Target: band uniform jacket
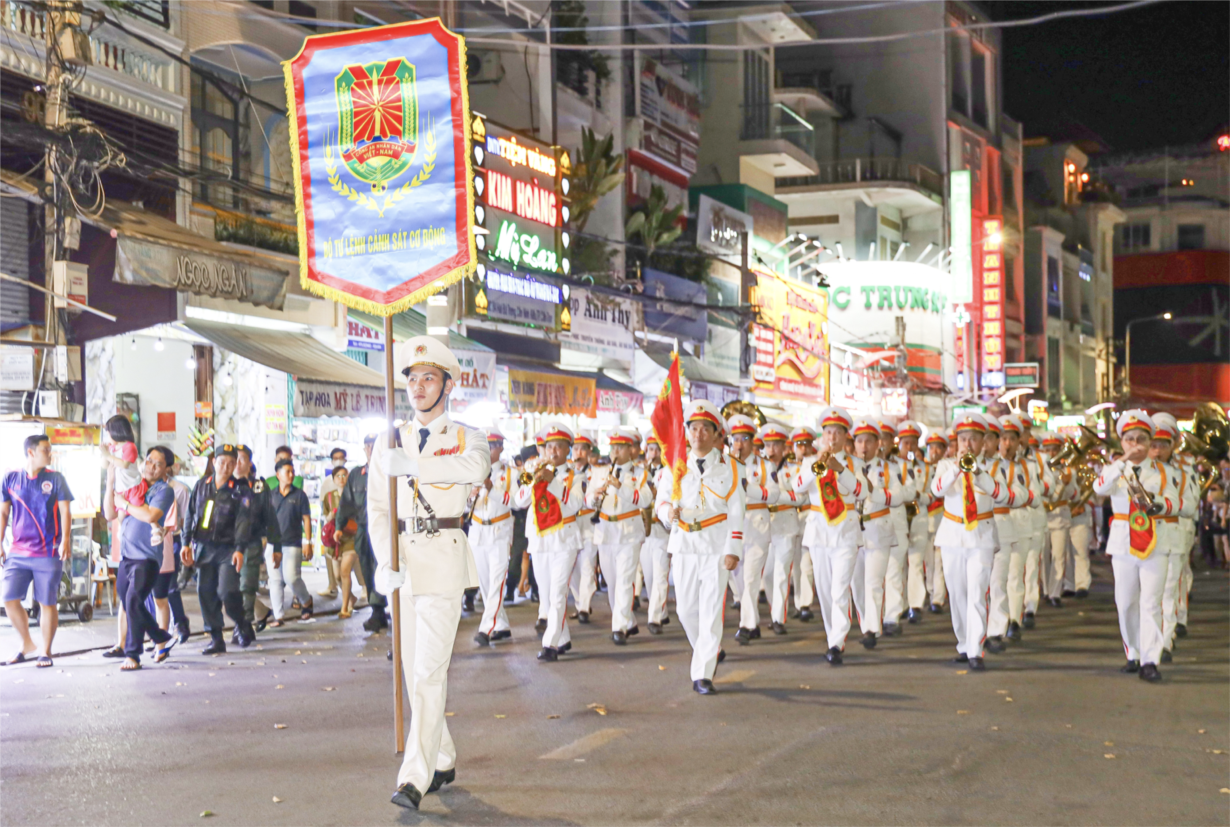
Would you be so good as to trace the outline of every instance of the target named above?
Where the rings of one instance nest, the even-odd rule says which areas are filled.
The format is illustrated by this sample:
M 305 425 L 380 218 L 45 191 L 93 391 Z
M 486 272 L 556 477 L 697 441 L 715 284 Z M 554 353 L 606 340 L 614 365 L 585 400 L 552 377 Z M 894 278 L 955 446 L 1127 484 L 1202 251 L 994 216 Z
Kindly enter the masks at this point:
M 535 501 L 536 492 L 533 484 L 521 486 L 515 498 L 516 508 L 527 508 L 526 530 L 529 554 L 552 553 L 578 551 L 582 544 L 582 537 L 578 525 L 578 513 L 584 504 L 582 472 L 575 471 L 568 464 L 554 468 L 554 476 L 544 490 L 559 503 L 561 520 L 558 527 L 553 530 L 548 528 L 545 534 L 540 531 L 536 512 L 542 503 Z
M 642 511 L 652 500 L 647 471 L 637 463 L 629 462 L 624 464 L 610 466 L 603 475 L 594 474 L 587 485 L 586 506 L 599 512 L 599 521 L 593 531 L 593 544 L 601 545 L 640 544 L 645 538 L 645 527 Z M 603 497 L 596 496 L 604 481 L 608 482 Z
M 519 475 L 515 468 L 501 460 L 493 464 L 488 478 L 491 482 L 491 488 L 478 487 L 473 509 L 468 537 L 472 545 L 498 545 L 511 543 L 514 523 L 512 512 L 516 496 L 520 488 L 518 479 Z
M 1032 504 L 1025 508 L 1027 532 L 1021 535 L 1022 540 L 1028 535 L 1040 535 L 1047 530 L 1047 519 L 1044 504 L 1051 496 L 1056 483 L 1054 475 L 1045 459 L 1039 451 L 1029 448 L 1025 452 L 1022 462 L 1027 476 L 1037 494 Z
M 672 527 L 668 548 L 669 554 L 728 555 L 742 559 L 745 499 L 738 470 L 733 460 L 715 449 L 700 460 L 689 451 L 687 470 L 681 481 L 680 518 Z M 656 504 L 657 515 L 664 523 L 671 524 L 671 485 L 665 484 L 658 488 Z M 704 462 L 702 474 L 700 462 Z
M 1019 460 L 1007 460 L 997 456 L 986 464 L 993 479 L 1007 486 L 1008 494 L 1006 502 L 996 505 L 993 510 L 998 539 L 1002 548 L 1011 543 L 1025 540 L 1031 535 L 1028 509 L 1038 496 L 1033 478 L 1029 475 L 1027 467 Z
M 438 519 L 460 519 L 464 513 L 472 487 L 482 483 L 490 473 L 490 451 L 484 432 L 453 423 L 445 414 L 424 427 L 414 420 L 400 428 L 401 446 L 389 448 L 384 440 L 377 440 L 369 466 L 367 495 L 368 529 L 375 557 L 380 566 L 390 563 L 390 539 L 388 483 L 381 454 L 393 451 L 403 451 L 418 464 L 419 476 L 415 479 L 404 476 L 397 477 L 397 517 L 404 522 L 399 539 L 400 569 L 406 573 L 405 587 L 411 595 L 432 594 L 453 594 L 478 585 L 477 571 L 467 537 L 461 529 L 442 528 L 431 537 L 427 531 L 414 531 L 416 520 L 426 520 L 429 514 L 419 497 L 427 502 Z M 419 430 L 423 427 L 430 431 L 421 452 Z
M 779 493 L 776 503 L 769 506 L 771 517 L 771 537 L 778 538 L 791 537 L 797 535 L 800 529 L 800 509 L 807 507 L 799 505 L 800 498 L 806 503 L 806 496 L 795 493 L 792 482 L 798 473 L 798 465 L 784 459 L 781 468 L 776 468 L 767 461 L 770 477 L 778 487 Z
M 984 461 L 978 460 L 974 471 L 969 473 L 968 479 L 975 506 L 974 513 L 967 524 L 965 510 L 965 495 L 963 478 L 967 475 L 959 469 L 955 459 L 944 459 L 939 461 L 932 484 L 932 494 L 944 498 L 944 515 L 936 534 L 935 543 L 937 547 L 970 548 L 997 548 L 999 543 L 993 512 L 996 505 L 1001 506 L 1008 502 L 1009 491 L 1004 482 L 994 479 L 988 472 Z
M 1128 554 L 1130 549 L 1129 514 L 1131 506 L 1129 489 L 1124 478 L 1124 474 L 1136 474 L 1138 468 L 1138 478 L 1144 489 L 1154 496 L 1154 502 L 1162 507 L 1161 512 L 1153 517 L 1154 528 L 1163 519 L 1177 514 L 1179 509 L 1174 479 L 1175 471 L 1169 466 L 1158 461 L 1146 459 L 1137 466 L 1129 466 L 1125 460 L 1119 459 L 1105 466 L 1094 484 L 1094 492 L 1100 496 L 1109 496 L 1113 514 L 1107 538 L 1106 553 L 1111 556 Z M 1157 548 L 1162 553 L 1167 553 L 1163 546 L 1164 538 L 1159 536 Z
M 909 459 L 902 457 L 891 457 L 885 460 L 889 466 L 890 474 L 897 483 L 899 488 L 899 496 L 893 498 L 890 508 L 890 515 L 891 521 L 897 533 L 898 545 L 908 545 L 908 541 L 910 521 L 905 507 L 907 503 L 914 502 L 917 497 L 915 477 L 910 472 L 911 468 Z
M 818 479 L 811 469 L 816 460 L 814 456 L 804 458 L 792 485 L 796 493 L 808 497 L 808 516 L 803 529 L 803 545 L 807 547 L 820 546 L 835 548 L 857 548 L 861 542 L 858 518 L 858 505 L 867 496 L 866 485 L 855 472 L 855 458 L 843 450 L 832 455 L 844 468 L 836 477 L 836 489 L 845 506 L 845 512 L 830 522 L 823 505 Z M 801 505 L 800 517 L 805 513 Z
M 745 496 L 745 535 L 753 531 L 767 543 L 770 536 L 771 520 L 771 507 L 778 503 L 780 498 L 779 486 L 771 477 L 769 463 L 753 453 L 748 458 L 747 463 L 739 463 Z
M 855 472 L 865 483 L 867 494 L 861 504 L 864 545 L 886 549 L 899 544 L 898 528 L 893 517 L 893 508 L 904 507 L 905 497 L 898 476 L 896 464 L 878 457 L 868 462 L 854 460 Z
M 575 476 L 579 482 L 579 493 L 581 497 L 581 504 L 579 509 L 576 513 L 576 524 L 581 545 L 592 542 L 595 529 L 592 519 L 594 509 L 588 506 L 585 498 L 591 486 L 595 471 L 594 463 L 588 463 L 582 468 L 577 468 L 575 463 L 570 461 L 567 466 L 572 469 Z M 534 536 L 534 528 L 527 518 L 527 538 Z

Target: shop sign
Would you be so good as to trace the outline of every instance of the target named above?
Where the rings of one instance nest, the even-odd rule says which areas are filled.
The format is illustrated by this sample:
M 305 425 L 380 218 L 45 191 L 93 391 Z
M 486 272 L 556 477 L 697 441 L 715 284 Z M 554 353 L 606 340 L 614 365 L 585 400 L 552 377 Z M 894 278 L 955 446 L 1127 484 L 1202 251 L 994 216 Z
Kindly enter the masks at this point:
M 693 141 L 682 138 L 647 121 L 642 121 L 642 129 L 641 144 L 643 151 L 683 170 L 690 175 L 697 171 L 697 159 L 698 145 Z
M 384 417 L 386 413 L 386 398 L 383 388 L 301 380 L 296 380 L 292 415 L 296 417 L 313 418 L 334 416 L 363 418 L 372 417 Z M 395 416 L 409 415 L 410 407 L 404 390 L 396 390 Z
M 265 406 L 265 420 L 264 429 L 267 434 L 281 434 L 286 433 L 287 425 L 286 406 L 281 404 L 271 404 L 267 403 Z
M 596 412 L 596 381 L 592 378 L 551 373 L 543 373 L 515 368 L 508 368 L 508 395 L 510 411 L 593 416 Z
M 843 311 L 848 309 L 888 311 L 895 315 L 908 310 L 919 310 L 940 315 L 946 306 L 947 298 L 944 293 L 924 287 L 896 284 L 861 284 L 856 286 L 846 285 L 831 287 L 833 309 Z
M 982 306 L 981 337 L 981 359 L 984 376 L 990 375 L 997 384 L 983 383 L 985 387 L 1004 387 L 1006 380 L 1004 373 L 1004 306 L 1002 246 L 1002 219 L 990 218 L 982 221 L 981 253 L 979 257 L 979 268 L 981 275 L 981 292 L 980 299 Z
M 1049 403 L 1044 400 L 1029 400 L 1027 407 L 1028 414 L 1035 425 L 1043 425 L 1050 419 L 1049 408 Z
M 638 55 L 638 83 L 636 89 L 636 114 L 652 124 L 658 124 L 676 130 L 698 142 L 701 114 L 697 88 L 677 74 L 651 58 Z
M 823 402 L 828 399 L 828 361 L 829 353 L 827 333 L 828 293 L 800 283 L 788 282 L 775 276 L 758 272 L 753 301 L 761 320 L 770 324 L 755 326 L 754 339 L 756 353 L 752 375 L 755 393 L 771 397 Z
M 559 334 L 561 343 L 572 350 L 631 365 L 635 354 L 633 331 L 645 327 L 641 305 L 636 300 L 573 288 L 569 298 L 571 321 L 571 331 Z
M 196 401 L 194 407 L 194 418 L 211 418 L 213 414 L 212 411 L 212 402 Z
M 953 302 L 961 305 L 973 301 L 972 223 L 972 195 L 971 172 L 967 169 L 951 171 L 949 185 L 949 223 L 952 255 L 949 266 Z
M 72 426 L 48 426 L 45 432 L 51 445 L 94 445 L 99 444 L 101 432 L 99 426 L 83 425 L 76 425 Z
M 472 289 L 474 293 L 471 305 L 477 315 L 551 329 L 556 329 L 561 292 L 559 287 L 519 276 L 499 272 L 485 265 L 480 265 L 485 271 L 483 285 Z
M 754 222 L 752 216 L 728 206 L 702 193 L 698 201 L 697 247 L 714 255 L 725 257 L 737 261 L 742 259 L 741 234 L 746 233 L 750 239 L 754 231 Z
M 596 392 L 597 402 L 597 411 L 601 413 L 611 413 L 622 414 L 634 411 L 640 414 L 643 406 L 643 395 L 639 393 L 634 393 L 610 389 L 597 388 Z
M 708 400 L 720 409 L 727 404 L 739 400 L 740 392 L 738 388 L 723 385 L 692 381 L 689 386 L 690 401 Z
M 1035 362 L 1027 363 L 1005 363 L 1004 368 L 1005 387 L 1012 388 L 1035 388 L 1041 385 L 1040 368 L 1040 363 Z
M 35 389 L 34 349 L 27 347 L 7 347 L 0 350 L 0 390 L 13 391 L 30 391 Z
M 256 266 L 241 260 L 216 256 L 206 252 L 152 243 L 121 235 L 117 240 L 114 282 L 134 286 L 148 286 L 179 290 L 217 298 L 232 299 L 279 310 L 283 308 L 288 274 L 284 271 Z
M 642 296 L 646 299 L 643 308 L 645 328 L 654 332 L 696 342 L 706 342 L 708 330 L 707 291 L 705 285 L 659 271 L 646 268 L 642 274 L 644 288 Z
M 704 352 L 704 362 L 706 366 L 720 375 L 719 377 L 733 384 L 739 381 L 742 350 L 746 335 L 745 331 L 738 328 L 719 324 L 710 324 Z
M 559 269 L 557 252 L 552 234 L 541 233 L 517 224 L 513 220 L 503 219 L 492 243 L 484 241 L 484 245 L 491 244 L 491 249 L 487 252 L 490 258 L 517 266 L 553 273 Z
M 456 356 L 461 367 L 461 375 L 456 379 L 450 402 L 455 410 L 462 411 L 470 404 L 483 401 L 494 401 L 497 397 L 496 364 L 496 354 L 492 351 L 480 351 L 464 349 L 453 349 L 452 353 Z
M 158 412 L 156 415 L 157 434 L 156 439 L 160 442 L 173 442 L 176 438 L 176 412 L 172 411 L 170 412 Z
M 882 400 L 881 405 L 884 415 L 903 417 L 908 414 L 908 392 L 906 388 L 885 388 L 882 392 Z
M 351 349 L 384 352 L 385 346 L 384 333 L 353 319 L 347 319 L 348 330 L 347 347 Z

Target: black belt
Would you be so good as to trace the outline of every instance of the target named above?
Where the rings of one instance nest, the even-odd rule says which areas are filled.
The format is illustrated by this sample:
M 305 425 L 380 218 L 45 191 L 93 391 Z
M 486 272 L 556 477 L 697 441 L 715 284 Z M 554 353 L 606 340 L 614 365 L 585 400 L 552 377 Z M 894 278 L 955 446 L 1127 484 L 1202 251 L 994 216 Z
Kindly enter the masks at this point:
M 462 529 L 462 518 L 458 517 L 452 518 L 443 518 L 429 517 L 425 518 L 417 517 L 409 520 L 398 520 L 398 529 L 400 534 L 409 533 L 426 533 L 430 536 L 438 535 L 440 529 Z

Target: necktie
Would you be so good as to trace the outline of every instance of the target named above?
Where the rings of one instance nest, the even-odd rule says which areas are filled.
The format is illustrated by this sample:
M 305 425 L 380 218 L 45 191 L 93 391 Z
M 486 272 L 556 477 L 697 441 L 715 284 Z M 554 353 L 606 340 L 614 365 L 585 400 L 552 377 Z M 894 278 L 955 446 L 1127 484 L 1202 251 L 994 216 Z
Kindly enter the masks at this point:
M 1140 466 L 1136 465 L 1138 466 L 1133 466 L 1133 471 L 1137 479 L 1139 479 L 1140 475 Z
M 430 430 L 427 428 L 421 428 L 419 431 L 419 451 L 422 451 L 430 435 Z
M 699 474 L 703 476 L 704 470 L 705 460 L 701 459 L 697 459 L 697 465 Z

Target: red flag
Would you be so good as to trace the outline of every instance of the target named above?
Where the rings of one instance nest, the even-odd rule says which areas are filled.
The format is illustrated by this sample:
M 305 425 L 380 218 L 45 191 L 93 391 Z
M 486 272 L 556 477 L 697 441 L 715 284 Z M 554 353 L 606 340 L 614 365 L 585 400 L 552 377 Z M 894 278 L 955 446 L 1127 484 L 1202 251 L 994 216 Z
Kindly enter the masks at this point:
M 653 430 L 661 448 L 663 464 L 672 470 L 673 482 L 671 500 L 677 503 L 681 498 L 681 481 L 686 471 L 687 448 L 681 394 L 681 372 L 678 354 L 674 355 L 651 418 Z

